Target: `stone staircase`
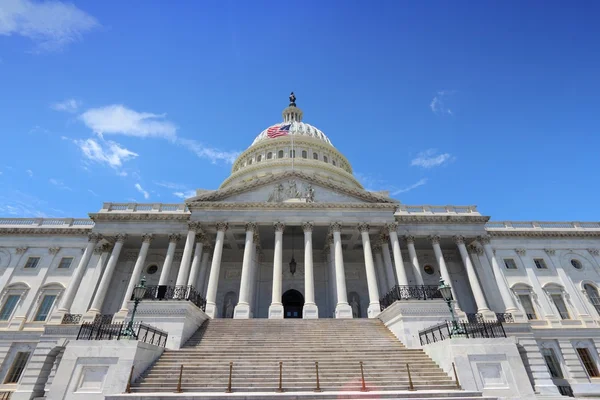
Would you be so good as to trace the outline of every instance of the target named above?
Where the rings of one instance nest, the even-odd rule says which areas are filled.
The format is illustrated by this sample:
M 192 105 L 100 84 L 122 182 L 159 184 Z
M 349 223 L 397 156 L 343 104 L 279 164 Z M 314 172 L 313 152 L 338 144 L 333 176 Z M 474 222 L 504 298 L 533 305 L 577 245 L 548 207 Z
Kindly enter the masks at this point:
M 279 363 L 282 362 L 282 387 L 285 392 L 313 392 L 316 387 L 315 361 L 319 367 L 320 388 L 324 391 L 360 391 L 362 387 L 361 373 L 359 361 L 363 362 L 365 383 L 368 391 L 404 391 L 410 389 L 406 365 L 409 364 L 415 390 L 433 390 L 446 393 L 442 397 L 473 397 L 481 394 L 460 392 L 454 380 L 446 374 L 420 349 L 408 349 L 377 319 L 338 320 L 334 319 L 304 320 L 282 320 L 252 319 L 248 320 L 214 319 L 206 322 L 188 341 L 181 350 L 166 350 L 156 363 L 132 386 L 132 391 L 140 395 L 153 393 L 174 392 L 178 382 L 180 366 L 183 365 L 182 391 L 200 393 L 213 392 L 226 392 L 231 361 L 233 363 L 232 388 L 233 393 L 248 392 L 276 393 L 279 386 Z

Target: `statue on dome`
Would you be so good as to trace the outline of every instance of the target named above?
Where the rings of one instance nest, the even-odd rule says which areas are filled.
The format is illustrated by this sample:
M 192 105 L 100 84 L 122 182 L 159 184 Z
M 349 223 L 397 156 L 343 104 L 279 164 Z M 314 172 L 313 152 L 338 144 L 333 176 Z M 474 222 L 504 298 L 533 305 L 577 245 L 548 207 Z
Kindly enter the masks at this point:
M 295 108 L 296 104 L 295 102 L 296 100 L 296 96 L 295 98 L 294 92 L 291 92 L 290 96 L 289 97 L 290 102 L 289 106 L 294 106 Z

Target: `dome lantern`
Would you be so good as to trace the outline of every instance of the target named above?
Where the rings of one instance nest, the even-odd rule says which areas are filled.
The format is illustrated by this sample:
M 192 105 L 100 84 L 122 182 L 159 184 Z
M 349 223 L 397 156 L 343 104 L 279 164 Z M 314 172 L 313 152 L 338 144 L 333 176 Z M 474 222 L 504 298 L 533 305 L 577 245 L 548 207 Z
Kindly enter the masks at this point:
M 284 123 L 301 122 L 303 114 L 302 110 L 296 106 L 296 98 L 293 91 L 289 97 L 290 103 L 287 108 L 283 110 L 282 114 Z

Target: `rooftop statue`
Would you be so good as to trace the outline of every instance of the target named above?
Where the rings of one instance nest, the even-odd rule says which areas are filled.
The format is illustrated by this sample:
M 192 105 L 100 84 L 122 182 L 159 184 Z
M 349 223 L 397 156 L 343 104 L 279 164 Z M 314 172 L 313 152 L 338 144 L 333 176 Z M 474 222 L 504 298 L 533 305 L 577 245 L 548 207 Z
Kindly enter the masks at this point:
M 294 92 L 291 92 L 290 96 L 289 97 L 290 102 L 289 106 L 294 106 L 295 108 L 296 104 L 295 102 L 296 100 L 296 96 L 295 98 Z

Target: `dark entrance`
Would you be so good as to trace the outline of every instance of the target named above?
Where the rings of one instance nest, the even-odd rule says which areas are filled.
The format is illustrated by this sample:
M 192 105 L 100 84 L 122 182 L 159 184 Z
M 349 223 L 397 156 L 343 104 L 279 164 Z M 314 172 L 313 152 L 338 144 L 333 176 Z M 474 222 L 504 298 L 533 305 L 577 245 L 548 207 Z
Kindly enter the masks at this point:
M 284 318 L 302 318 L 302 311 L 304 303 L 304 299 L 302 294 L 298 290 L 291 289 L 282 294 L 282 301 L 284 309 Z

